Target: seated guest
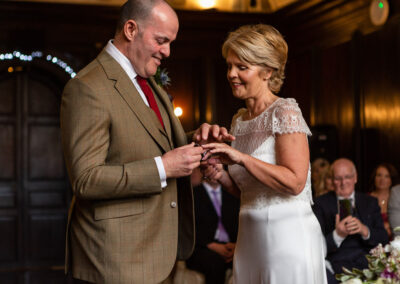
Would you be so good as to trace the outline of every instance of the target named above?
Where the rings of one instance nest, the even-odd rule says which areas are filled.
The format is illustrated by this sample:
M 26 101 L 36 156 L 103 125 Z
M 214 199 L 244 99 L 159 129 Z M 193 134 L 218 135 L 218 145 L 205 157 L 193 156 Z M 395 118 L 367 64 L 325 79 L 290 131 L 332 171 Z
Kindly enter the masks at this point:
M 239 200 L 222 189 L 220 184 L 214 182 L 202 180 L 204 181 L 193 189 L 195 210 L 196 240 L 194 251 L 192 255 L 186 262 L 187 267 L 205 274 L 206 284 L 223 284 L 225 279 L 226 270 L 232 267 L 232 263 L 238 227 Z M 194 170 L 194 175 L 191 182 L 198 180 L 198 172 Z
M 353 162 L 344 158 L 335 161 L 331 166 L 334 189 L 334 192 L 329 192 L 317 198 L 313 207 L 315 214 L 319 221 L 326 240 L 327 250 L 327 258 L 334 273 L 342 273 L 342 266 L 349 269 L 356 268 L 363 269 L 368 267 L 368 263 L 365 256 L 370 250 L 380 243 L 384 245 L 388 242 L 388 235 L 384 227 L 380 212 L 380 208 L 376 198 L 359 192 L 355 192 L 355 185 L 357 182 L 357 173 Z M 328 279 L 329 283 L 335 283 L 335 279 L 329 274 Z M 349 213 L 349 216 L 340 216 L 339 212 Z
M 334 190 L 330 166 L 328 167 L 323 169 L 320 173 L 319 177 L 319 181 L 315 183 L 314 189 L 313 194 L 314 192 L 314 198 L 318 198 L 317 197 L 326 193 Z
M 388 203 L 388 217 L 390 226 L 394 236 L 400 236 L 400 231 L 394 231 L 395 227 L 400 227 L 400 184 L 394 185 L 391 189 L 390 195 Z
M 392 233 L 390 228 L 387 211 L 389 197 L 390 193 L 390 189 L 394 180 L 397 178 L 397 171 L 393 165 L 386 163 L 382 163 L 377 166 L 373 171 L 369 183 L 370 191 L 370 195 L 375 197 L 378 199 L 378 203 L 381 209 L 381 214 L 384 224 L 385 228 L 389 234 L 389 238 L 391 238 Z
M 316 158 L 311 164 L 311 177 L 313 196 L 316 197 L 323 194 L 327 192 L 325 188 L 325 178 L 326 172 L 328 172 L 330 167 L 330 163 L 326 159 L 322 158 Z

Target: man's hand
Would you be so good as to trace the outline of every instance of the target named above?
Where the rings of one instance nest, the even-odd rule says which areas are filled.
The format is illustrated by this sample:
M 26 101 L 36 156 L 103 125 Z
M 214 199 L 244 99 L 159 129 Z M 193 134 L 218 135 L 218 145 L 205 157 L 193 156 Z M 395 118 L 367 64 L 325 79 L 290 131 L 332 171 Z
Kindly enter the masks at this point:
M 340 220 L 340 218 L 339 214 L 336 214 L 335 227 L 336 232 L 340 237 L 345 238 L 349 234 L 346 228 L 346 223 L 351 216 L 348 216 L 342 220 Z
M 338 235 L 344 238 L 350 235 L 360 234 L 364 238 L 368 237 L 369 231 L 369 229 L 357 218 L 353 216 L 348 216 L 342 220 L 339 219 L 339 214 L 337 214 L 336 217 L 336 228 L 335 228 Z
M 167 178 L 176 178 L 190 175 L 194 169 L 200 165 L 201 155 L 205 150 L 201 147 L 195 147 L 193 143 L 174 149 L 166 153 L 161 157 L 163 163 Z
M 369 229 L 357 218 L 352 216 L 348 216 L 351 217 L 346 223 L 345 225 L 349 235 L 359 234 L 363 236 L 364 238 L 368 237 L 369 231 Z
M 221 127 L 215 124 L 216 125 L 211 125 L 207 123 L 204 123 L 194 132 L 192 140 L 200 144 L 204 144 L 214 142 L 232 141 L 236 139 L 235 138 L 234 136 L 228 133 L 227 129 L 225 127 Z
M 207 246 L 210 250 L 214 251 L 220 255 L 227 263 L 231 262 L 233 258 L 235 248 L 235 244 L 233 243 L 227 243 L 225 244 L 213 242 L 211 244 L 210 242 Z
M 231 253 L 230 257 L 229 257 L 225 259 L 226 263 L 232 262 L 234 254 L 235 249 L 235 245 L 237 244 L 233 243 L 230 242 L 226 244 L 227 249 L 231 252 Z
M 223 175 L 227 174 L 223 168 L 222 164 L 209 165 L 207 162 L 202 162 L 200 168 L 204 179 L 209 180 L 213 182 L 219 182 Z

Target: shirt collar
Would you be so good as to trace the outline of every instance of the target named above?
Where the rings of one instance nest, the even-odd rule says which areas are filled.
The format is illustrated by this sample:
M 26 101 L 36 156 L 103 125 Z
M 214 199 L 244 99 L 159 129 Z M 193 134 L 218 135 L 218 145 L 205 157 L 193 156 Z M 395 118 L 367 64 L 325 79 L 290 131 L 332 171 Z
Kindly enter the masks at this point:
M 350 196 L 346 198 L 341 196 L 337 196 L 338 200 L 349 199 L 355 200 L 354 199 L 355 195 L 355 191 L 354 190 Z
M 221 191 L 221 185 L 217 185 L 219 186 L 215 189 L 208 184 L 209 183 L 204 182 L 202 183 L 205 188 L 210 195 L 212 192 L 213 191 L 217 192 L 219 195 Z
M 109 40 L 105 48 L 106 52 L 117 61 L 130 78 L 132 80 L 136 78 L 137 74 L 128 58 L 113 44 L 113 39 Z
M 352 205 L 352 207 L 355 207 L 355 192 L 354 190 L 350 196 L 346 198 L 341 196 L 337 196 L 338 201 L 339 200 L 348 199 L 351 201 Z

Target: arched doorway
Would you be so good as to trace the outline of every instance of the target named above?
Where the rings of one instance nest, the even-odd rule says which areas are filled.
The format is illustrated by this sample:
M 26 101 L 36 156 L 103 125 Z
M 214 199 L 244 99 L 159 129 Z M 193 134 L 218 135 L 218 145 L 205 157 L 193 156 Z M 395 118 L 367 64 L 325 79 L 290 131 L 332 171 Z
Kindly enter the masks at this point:
M 68 206 L 70 199 L 69 185 L 62 155 L 59 124 L 59 111 L 62 89 L 70 76 L 58 66 L 44 59 L 25 61 L 17 59 L 0 61 L 0 283 L 62 283 L 64 277 L 63 273 L 65 232 Z

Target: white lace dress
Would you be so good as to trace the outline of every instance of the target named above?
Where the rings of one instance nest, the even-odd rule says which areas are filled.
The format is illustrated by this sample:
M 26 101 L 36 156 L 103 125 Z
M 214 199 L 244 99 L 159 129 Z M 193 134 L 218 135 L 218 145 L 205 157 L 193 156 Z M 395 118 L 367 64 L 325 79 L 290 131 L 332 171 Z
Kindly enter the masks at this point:
M 324 242 L 319 223 L 313 213 L 311 207 L 312 202 L 310 176 L 310 169 L 304 190 L 297 196 L 279 193 L 269 188 L 250 175 L 244 167 L 237 165 L 229 166 L 229 172 L 241 191 L 241 204 L 239 220 L 239 229 L 233 265 L 233 283 L 240 284 L 322 284 L 327 283 L 324 260 Z M 275 134 L 280 134 L 300 132 L 310 135 L 311 133 L 303 118 L 300 110 L 295 100 L 279 98 L 267 109 L 257 117 L 251 120 L 243 121 L 242 116 L 246 110 L 241 108 L 233 120 L 231 132 L 237 139 L 231 143 L 235 149 L 269 163 L 276 164 L 275 149 Z

